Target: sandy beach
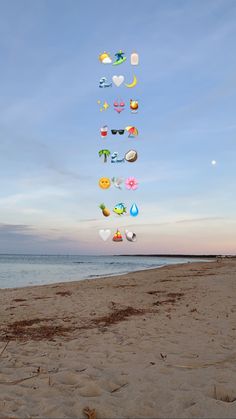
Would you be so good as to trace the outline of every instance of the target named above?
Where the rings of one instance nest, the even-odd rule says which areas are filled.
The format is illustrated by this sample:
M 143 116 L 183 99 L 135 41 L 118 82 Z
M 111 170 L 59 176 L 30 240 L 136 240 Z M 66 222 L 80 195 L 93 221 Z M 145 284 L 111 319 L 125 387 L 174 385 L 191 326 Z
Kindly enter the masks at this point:
M 0 290 L 0 319 L 0 417 L 9 418 L 171 418 L 236 418 L 236 259 L 225 259 L 219 262 L 191 263 L 138 272 L 116 277 L 23 288 Z

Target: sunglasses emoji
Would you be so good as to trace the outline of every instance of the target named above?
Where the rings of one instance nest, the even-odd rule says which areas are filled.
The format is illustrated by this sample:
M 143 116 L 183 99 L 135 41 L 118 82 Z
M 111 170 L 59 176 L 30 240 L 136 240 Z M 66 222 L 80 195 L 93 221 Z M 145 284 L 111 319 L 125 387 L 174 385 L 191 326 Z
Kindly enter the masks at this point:
M 115 134 L 119 133 L 119 135 L 123 135 L 125 131 L 124 129 L 117 129 L 119 130 L 115 129 L 111 129 L 111 133 L 114 135 L 117 135 Z

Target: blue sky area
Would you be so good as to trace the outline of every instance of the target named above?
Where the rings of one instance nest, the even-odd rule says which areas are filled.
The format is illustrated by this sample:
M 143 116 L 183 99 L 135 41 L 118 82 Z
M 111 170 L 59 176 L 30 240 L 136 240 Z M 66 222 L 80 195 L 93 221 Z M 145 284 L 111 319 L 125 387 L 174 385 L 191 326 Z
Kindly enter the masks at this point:
M 8 0 L 0 3 L 0 253 L 64 253 L 81 254 L 152 253 L 236 253 L 236 184 L 235 180 L 236 132 L 235 112 L 236 106 L 236 0 L 157 0 L 113 2 L 109 1 L 53 0 Z M 97 187 L 100 176 L 135 176 L 140 183 L 137 191 L 118 190 L 113 187 L 106 191 Z M 131 148 L 137 150 L 139 155 L 137 162 L 121 164 L 102 163 L 97 154 L 102 147 L 122 155 Z M 128 207 L 135 202 L 141 211 L 138 217 L 112 215 L 105 219 L 98 206 L 103 201 L 111 210 L 118 202 L 124 202 Z M 114 233 L 117 227 L 123 232 L 125 228 L 137 234 L 138 242 L 115 243 L 110 239 L 104 243 L 99 237 L 98 230 L 109 228 Z M 97 87 L 101 76 L 123 75 L 130 82 L 134 72 L 138 78 L 138 85 L 131 90 L 123 86 L 104 89 Z M 139 130 L 138 139 L 129 139 L 125 136 L 111 136 L 102 140 L 99 134 L 100 127 L 106 124 L 112 129 L 134 124 Z M 101 64 L 97 57 L 105 50 L 113 56 L 120 49 L 124 49 L 128 61 L 116 67 Z M 117 97 L 125 101 L 127 109 L 119 115 L 113 110 L 112 103 Z M 139 100 L 139 113 L 134 115 L 128 110 L 130 98 Z M 140 63 L 137 68 L 130 65 L 129 58 L 133 49 L 139 53 Z M 107 112 L 99 112 L 98 99 L 107 100 L 111 105 Z M 210 163 L 216 159 L 216 166 Z

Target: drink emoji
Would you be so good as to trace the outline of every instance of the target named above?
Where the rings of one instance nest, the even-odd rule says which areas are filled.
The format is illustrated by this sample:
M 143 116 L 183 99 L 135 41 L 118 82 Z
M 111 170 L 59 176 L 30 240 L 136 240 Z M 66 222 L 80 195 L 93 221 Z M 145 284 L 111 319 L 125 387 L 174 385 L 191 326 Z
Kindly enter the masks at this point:
M 138 109 L 139 105 L 137 100 L 130 99 L 130 109 L 132 113 L 137 113 L 138 111 Z
M 130 61 L 131 61 L 131 65 L 138 65 L 139 63 L 139 57 L 138 53 L 134 52 L 131 54 Z
M 100 130 L 100 134 L 102 138 L 106 137 L 108 133 L 108 126 L 104 125 L 106 126 L 103 126 Z

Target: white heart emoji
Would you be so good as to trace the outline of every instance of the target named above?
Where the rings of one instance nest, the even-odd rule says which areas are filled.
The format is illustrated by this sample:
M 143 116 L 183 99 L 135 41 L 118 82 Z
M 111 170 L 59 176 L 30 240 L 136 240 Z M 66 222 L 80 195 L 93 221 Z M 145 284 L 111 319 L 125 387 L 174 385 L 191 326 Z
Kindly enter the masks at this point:
M 118 75 L 114 75 L 112 78 L 113 83 L 118 87 L 124 82 L 124 76 L 122 75 L 116 76 Z
M 99 234 L 102 239 L 102 240 L 106 241 L 110 236 L 111 234 L 111 230 L 109 229 L 103 230 L 105 229 L 101 229 L 100 231 L 99 229 Z

